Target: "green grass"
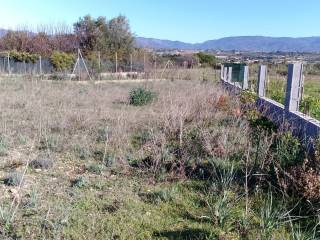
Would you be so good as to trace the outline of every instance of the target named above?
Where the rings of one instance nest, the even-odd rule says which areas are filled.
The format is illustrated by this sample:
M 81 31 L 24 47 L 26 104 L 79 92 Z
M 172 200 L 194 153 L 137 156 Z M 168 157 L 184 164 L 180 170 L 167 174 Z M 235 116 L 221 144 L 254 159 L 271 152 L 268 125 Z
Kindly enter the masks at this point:
M 314 77 L 309 77 L 305 80 L 303 96 L 302 100 L 300 104 L 300 111 L 317 119 L 320 120 L 320 77 L 312 76 Z M 285 100 L 286 82 L 283 80 L 275 79 L 271 79 L 267 85 L 266 96 L 284 105 Z
M 264 208 L 268 209 L 268 196 L 264 194 L 253 194 L 250 198 L 251 211 L 245 217 L 245 197 L 236 190 L 211 192 L 211 181 L 192 180 L 175 182 L 149 183 L 149 178 L 146 174 L 130 173 L 124 173 L 120 170 L 112 177 L 107 180 L 101 176 L 91 176 L 81 188 L 73 187 L 69 185 L 65 186 L 66 193 L 62 195 L 51 193 L 46 196 L 46 203 L 42 202 L 38 195 L 35 199 L 36 203 L 31 206 L 27 205 L 20 212 L 18 221 L 24 224 L 13 224 L 12 229 L 16 237 L 24 239 L 36 239 L 40 238 L 53 239 L 59 237 L 67 239 L 93 239 L 237 239 L 257 239 L 254 237 L 266 234 L 272 237 L 289 237 L 290 231 L 284 224 L 280 224 L 277 217 L 280 213 L 273 211 L 261 215 Z M 265 225 L 269 226 L 266 233 Z M 278 202 L 274 199 L 274 204 Z M 271 216 L 267 214 L 277 214 Z

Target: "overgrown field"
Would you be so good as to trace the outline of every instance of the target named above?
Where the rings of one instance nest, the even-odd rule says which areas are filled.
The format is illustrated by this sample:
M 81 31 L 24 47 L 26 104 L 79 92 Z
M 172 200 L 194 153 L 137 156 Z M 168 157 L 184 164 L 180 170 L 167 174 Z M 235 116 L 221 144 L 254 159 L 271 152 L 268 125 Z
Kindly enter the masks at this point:
M 175 80 L 130 84 L 97 84 L 62 82 L 48 82 L 24 80 L 4 80 L 0 82 L 0 239 L 296 239 L 316 239 L 320 237 L 319 201 L 320 197 L 319 156 L 307 157 L 302 144 L 288 133 L 280 132 L 254 110 L 252 96 L 247 94 L 238 99 L 228 96 L 221 88 L 205 78 L 201 80 Z

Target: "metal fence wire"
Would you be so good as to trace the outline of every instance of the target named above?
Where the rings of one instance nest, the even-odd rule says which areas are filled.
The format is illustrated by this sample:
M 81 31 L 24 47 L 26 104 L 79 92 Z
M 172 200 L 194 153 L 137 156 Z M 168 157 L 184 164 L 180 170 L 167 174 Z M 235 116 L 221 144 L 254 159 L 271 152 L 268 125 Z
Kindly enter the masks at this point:
M 68 73 L 72 73 L 73 68 L 62 71 L 57 71 L 52 64 L 49 58 L 40 58 L 35 62 L 20 62 L 13 59 L 7 56 L 2 55 L 0 58 L 0 74 L 19 74 L 38 75 L 42 74 L 44 75 L 49 74 Z M 85 64 L 90 74 L 95 75 L 100 73 L 131 72 L 138 72 L 136 73 L 144 72 L 146 63 L 137 59 L 133 59 L 136 61 L 128 62 L 117 62 L 109 60 L 102 59 L 99 63 L 96 61 L 90 61 L 87 59 L 81 59 L 79 66 L 81 69 L 81 71 L 85 71 Z M 74 73 L 78 74 L 78 71 Z

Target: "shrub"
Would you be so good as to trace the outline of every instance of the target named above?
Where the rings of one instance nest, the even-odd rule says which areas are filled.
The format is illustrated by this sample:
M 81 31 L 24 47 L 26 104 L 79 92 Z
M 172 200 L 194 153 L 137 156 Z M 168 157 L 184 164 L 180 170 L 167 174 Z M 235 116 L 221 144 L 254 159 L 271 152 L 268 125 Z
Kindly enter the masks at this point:
M 297 165 L 299 160 L 300 160 L 301 147 L 300 143 L 298 139 L 292 136 L 293 135 L 289 132 L 281 135 L 280 135 L 276 141 L 275 145 L 276 149 L 275 154 L 276 159 L 280 164 L 281 167 L 284 168 L 291 166 Z
M 145 193 L 139 193 L 140 198 L 144 201 L 150 203 L 154 204 L 158 204 L 162 202 L 169 202 L 174 200 L 177 193 L 177 188 L 173 187 L 174 188 L 168 188 L 162 189 L 158 191 Z
M 62 152 L 64 148 L 62 141 L 61 143 L 61 138 L 59 135 L 55 134 L 47 136 L 44 136 L 40 141 L 39 146 L 39 150 L 49 150 L 55 152 Z
M 88 166 L 87 165 L 86 169 L 88 172 L 100 175 L 102 172 L 104 168 L 104 166 L 99 164 L 92 164 Z
M 15 62 L 19 62 L 34 63 L 32 64 L 36 63 L 39 57 L 39 56 L 35 54 L 31 54 L 26 52 L 22 52 L 12 51 L 9 54 L 10 58 L 12 58 Z
M 85 187 L 88 183 L 87 179 L 83 176 L 79 176 L 81 177 L 78 177 L 72 181 L 72 187 L 75 187 L 80 188 Z
M 214 66 L 216 63 L 216 57 L 213 55 L 200 52 L 201 53 L 196 54 L 197 58 L 198 56 L 199 62 L 200 64 L 205 67 L 210 66 Z
M 89 148 L 85 146 L 76 145 L 74 148 L 74 151 L 77 157 L 78 157 L 82 160 L 85 160 L 91 157 L 92 154 Z
M 131 144 L 135 149 L 139 149 L 150 140 L 151 140 L 151 136 L 152 138 L 150 131 L 146 130 L 137 131 L 137 132 L 131 136 Z
M 3 180 L 4 184 L 8 186 L 18 186 L 21 182 L 22 184 L 23 178 L 23 174 L 19 172 L 12 172 L 8 174 Z
M 130 105 L 139 106 L 146 105 L 150 103 L 156 98 L 156 94 L 153 92 L 140 87 L 138 88 L 132 89 L 129 94 L 129 101 Z
M 30 162 L 30 167 L 34 168 L 35 169 L 49 169 L 53 167 L 54 162 L 52 158 L 49 157 L 51 156 L 45 155 L 41 155 L 37 157 L 38 158 Z
M 300 110 L 306 114 L 310 115 L 315 118 L 320 119 L 320 99 L 317 98 L 312 96 L 305 95 L 300 105 L 301 105 Z
M 4 137 L 0 135 L 0 157 L 2 156 L 6 156 L 7 154 L 8 146 L 6 141 Z
M 73 55 L 72 54 L 68 54 L 63 52 L 56 51 L 51 55 L 50 60 L 50 61 L 54 68 L 58 71 L 62 71 L 71 69 L 74 63 L 75 63 L 75 59 Z
M 108 139 L 108 135 L 111 133 L 108 127 L 104 128 L 102 128 L 98 129 L 97 134 L 97 142 L 104 142 Z
M 109 167 L 113 166 L 116 160 L 116 159 L 115 155 L 104 150 L 97 150 L 95 151 L 94 152 L 94 158 L 95 160 L 103 163 L 105 165 L 103 166 Z

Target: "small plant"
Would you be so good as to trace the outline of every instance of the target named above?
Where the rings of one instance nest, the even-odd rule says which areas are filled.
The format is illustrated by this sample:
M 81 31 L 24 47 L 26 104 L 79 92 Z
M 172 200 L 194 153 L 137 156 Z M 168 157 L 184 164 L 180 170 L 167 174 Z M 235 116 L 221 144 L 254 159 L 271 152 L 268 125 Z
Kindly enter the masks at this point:
M 231 189 L 233 182 L 234 184 L 235 176 L 236 176 L 235 173 L 234 167 L 233 165 L 229 166 L 223 166 L 223 164 L 220 164 L 219 161 L 210 160 L 210 164 L 212 165 L 213 171 L 214 172 L 213 177 L 212 185 L 213 189 L 214 189 L 219 192 L 225 191 Z
M 240 100 L 242 104 L 255 104 L 256 100 L 257 100 L 257 96 L 254 92 L 248 91 L 243 91 L 240 96 Z
M 18 186 L 23 183 L 23 174 L 19 172 L 12 172 L 8 174 L 3 180 L 4 184 L 8 186 Z
M 158 191 L 145 193 L 140 193 L 139 196 L 146 202 L 153 203 L 157 203 L 173 201 L 177 192 L 177 188 L 166 188 Z
M 109 133 L 110 135 L 110 130 L 107 128 L 100 128 L 99 130 L 98 128 L 97 135 L 97 142 L 105 142 L 108 138 Z
M 92 173 L 99 175 L 103 173 L 102 172 L 104 168 L 104 166 L 100 164 L 92 164 L 90 165 L 85 169 L 89 172 Z
M 263 205 L 260 210 L 260 222 L 261 232 L 262 236 L 266 239 L 270 239 L 274 230 L 279 227 L 280 224 L 279 217 L 280 214 L 276 208 L 272 194 L 270 193 L 268 197 L 265 201 Z
M 130 105 L 137 106 L 147 105 L 148 104 L 152 102 L 156 97 L 156 93 L 153 92 L 140 87 L 138 88 L 132 89 L 129 94 L 129 101 Z
M 152 136 L 151 135 L 150 131 L 146 130 L 141 130 L 139 131 L 138 131 L 134 134 L 131 137 L 131 144 L 135 149 L 139 149 L 146 143 L 150 140 Z
M 30 162 L 30 167 L 36 169 L 49 169 L 53 167 L 54 162 L 52 158 L 49 155 L 45 154 L 46 155 L 41 155 L 37 157 L 38 158 Z
M 115 164 L 116 160 L 115 156 L 113 154 L 107 153 L 105 155 L 104 153 L 103 162 L 106 167 L 111 167 Z
M 280 135 L 276 141 L 276 150 L 275 155 L 280 164 L 283 168 L 291 166 L 298 164 L 299 156 L 301 149 L 300 141 L 296 138 L 292 136 L 293 135 L 289 132 L 288 132 L 284 134 Z
M 36 192 L 34 191 L 32 191 L 32 192 L 26 195 L 27 199 L 24 204 L 24 208 L 36 208 L 38 204 L 38 196 Z
M 8 147 L 7 143 L 4 137 L 0 135 L 0 158 L 1 156 L 5 156 L 7 155 Z
M 72 187 L 82 188 L 86 186 L 87 186 L 88 182 L 87 180 L 84 176 L 80 176 L 78 177 L 72 181 Z
M 82 160 L 85 160 L 90 158 L 92 154 L 89 148 L 85 146 L 76 145 L 74 148 L 74 151 L 77 156 L 78 157 Z
M 54 152 L 62 152 L 63 148 L 63 146 L 58 135 L 49 135 L 44 137 L 40 140 L 39 149 L 40 150 L 50 150 Z

